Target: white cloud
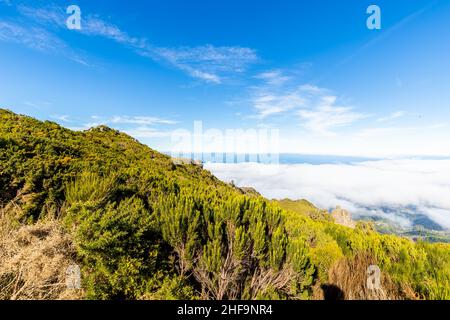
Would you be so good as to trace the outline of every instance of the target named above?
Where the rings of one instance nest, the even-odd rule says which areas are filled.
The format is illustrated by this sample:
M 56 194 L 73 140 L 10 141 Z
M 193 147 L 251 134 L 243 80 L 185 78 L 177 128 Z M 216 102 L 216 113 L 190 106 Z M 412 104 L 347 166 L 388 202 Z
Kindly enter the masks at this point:
M 131 124 L 148 125 L 163 124 L 168 125 L 172 125 L 177 123 L 176 121 L 163 119 L 157 117 L 139 116 L 129 117 L 131 116 L 115 116 L 110 119 L 106 121 L 107 123 L 122 124 Z
M 300 123 L 303 127 L 314 133 L 327 136 L 331 136 L 335 135 L 334 129 L 350 125 L 355 122 L 369 116 L 355 111 L 354 108 L 345 104 L 342 105 L 338 104 L 338 97 L 329 93 L 329 90 L 310 84 L 297 85 L 294 89 L 289 88 L 286 84 L 291 78 L 283 75 L 282 71 L 270 71 L 258 75 L 257 78 L 263 80 L 264 84 L 261 86 L 253 88 L 253 95 L 251 99 L 252 105 L 256 112 L 255 118 L 260 119 L 264 119 L 270 116 L 281 115 L 290 112 L 299 117 Z
M 83 122 L 79 120 L 76 121 L 66 114 L 61 116 L 52 116 L 61 122 L 68 123 L 68 122 L 73 123 L 77 122 L 79 125 L 73 125 L 67 128 L 76 131 L 81 131 L 102 125 L 106 125 L 122 131 L 137 139 L 142 138 L 161 138 L 170 137 L 171 131 L 167 130 L 165 131 L 157 129 L 157 127 L 174 125 L 178 123 L 177 121 L 148 116 L 119 116 L 105 117 L 94 115 L 90 117 L 90 122 Z
M 172 125 L 177 124 L 177 121 L 147 116 L 116 116 L 108 117 L 92 116 L 91 118 L 96 122 L 85 123 L 83 127 L 89 128 L 101 125 L 107 125 L 118 126 L 122 127 L 128 125 L 138 125 L 140 129 L 150 130 L 149 126 L 164 125 Z
M 16 7 L 20 14 L 42 25 L 53 25 L 56 27 L 66 27 L 66 19 L 67 15 L 65 14 L 65 10 L 61 7 L 53 6 L 45 8 L 41 8 L 31 7 L 21 4 Z
M 385 117 L 383 117 L 376 120 L 379 122 L 384 122 L 394 120 L 402 117 L 406 115 L 407 114 L 403 111 L 397 111 L 393 113 Z
M 158 130 L 154 128 L 146 126 L 141 126 L 133 129 L 125 130 L 125 133 L 137 139 L 150 138 L 166 138 L 171 137 L 172 133 L 172 131 L 164 131 Z
M 107 22 L 97 17 L 90 15 L 88 15 L 86 19 L 83 20 L 81 32 L 86 35 L 103 37 L 117 42 L 123 45 L 129 46 L 135 49 L 140 50 L 147 50 L 151 48 L 147 43 L 146 39 L 140 38 L 132 37 L 115 25 Z
M 159 138 L 157 139 L 165 138 L 169 138 L 173 135 L 171 130 L 160 130 L 154 127 L 152 127 L 149 125 L 155 122 L 139 121 L 133 122 L 120 122 L 122 124 L 126 123 L 129 124 L 140 124 L 137 126 L 125 129 L 121 129 L 123 132 L 136 139 L 140 139 Z M 108 123 L 100 121 L 98 122 L 92 122 L 83 124 L 79 126 L 72 126 L 66 127 L 69 129 L 75 131 L 84 131 L 102 125 L 108 125 Z M 110 126 L 114 127 L 115 124 L 119 124 L 119 122 L 110 122 Z M 61 119 L 61 118 L 57 120 L 64 122 L 69 122 L 64 120 L 66 118 Z M 153 145 L 149 147 L 154 147 Z
M 83 24 L 81 32 L 88 35 L 104 37 L 126 46 L 133 48 L 139 54 L 157 61 L 165 62 L 195 78 L 208 82 L 218 84 L 222 82 L 224 77 L 229 75 L 243 72 L 252 64 L 256 62 L 258 58 L 254 50 L 242 47 L 216 47 L 212 45 L 207 45 L 195 47 L 160 48 L 148 43 L 145 38 L 133 37 L 129 35 L 118 27 L 96 17 L 89 16 Z
M 95 16 L 83 14 L 81 28 L 80 32 L 87 35 L 104 37 L 115 41 L 125 45 L 138 45 L 139 39 L 130 37 L 129 35 L 121 30 L 116 26 L 105 21 Z M 54 5 L 41 8 L 20 5 L 16 8 L 22 15 L 41 25 L 52 27 L 54 28 L 67 29 L 66 23 L 67 15 L 63 7 Z
M 155 51 L 157 55 L 176 67 L 186 72 L 192 76 L 210 82 L 217 83 L 221 83 L 223 77 L 230 73 L 240 73 L 246 70 L 248 66 L 254 63 L 258 60 L 256 53 L 253 49 L 241 47 L 217 47 L 210 45 L 194 47 L 168 48 L 156 48 Z
M 312 131 L 312 132 L 327 136 L 334 136 L 335 134 L 332 130 L 336 128 L 350 125 L 356 121 L 367 117 L 366 115 L 352 111 L 354 109 L 350 107 L 345 107 L 335 106 L 336 97 L 328 96 L 321 98 L 323 102 L 312 110 L 300 110 L 298 114 L 304 121 L 304 127 Z
M 38 109 L 41 108 L 40 105 L 37 104 L 32 102 L 27 101 L 23 103 L 25 104 L 23 105 L 27 105 L 26 106 Z
M 275 86 L 279 86 L 282 85 L 288 81 L 292 79 L 290 78 L 292 77 L 284 75 L 282 71 L 278 70 L 271 70 L 273 71 L 269 71 L 261 73 L 254 77 L 257 79 L 265 80 L 267 84 Z
M 71 122 L 70 117 L 67 115 L 55 115 L 51 117 L 62 122 Z
M 299 108 L 305 105 L 306 101 L 297 91 L 296 91 L 282 95 L 274 94 L 267 92 L 263 92 L 254 97 L 252 101 L 253 106 L 257 111 L 257 118 L 262 119 L 274 115 L 279 114 L 295 109 Z
M 300 88 L 301 91 L 306 92 L 310 94 L 320 94 L 327 90 L 318 87 L 314 85 L 308 84 L 303 84 L 305 85 L 301 85 Z
M 216 47 L 212 45 L 206 45 L 194 47 L 164 48 L 160 48 L 151 44 L 144 37 L 134 37 L 122 30 L 117 26 L 104 20 L 97 16 L 87 14 L 83 14 L 83 18 L 80 32 L 86 35 L 103 37 L 135 50 L 137 54 L 158 61 L 167 63 L 180 70 L 192 77 L 207 82 L 219 84 L 223 82 L 223 79 L 232 74 L 242 73 L 252 64 L 258 60 L 257 54 L 253 49 L 236 46 Z M 22 15 L 37 23 L 55 28 L 66 29 L 65 23 L 67 16 L 62 7 L 54 6 L 50 6 L 42 8 L 36 8 L 22 5 L 18 5 L 18 10 Z
M 393 221 L 405 224 L 407 220 L 411 221 L 416 214 L 423 214 L 433 221 L 450 230 L 450 160 L 422 160 L 406 159 L 404 160 L 384 160 L 351 164 L 330 164 L 316 165 L 304 164 L 280 165 L 275 172 L 270 165 L 246 163 L 240 164 L 209 164 L 205 167 L 224 181 L 234 180 L 239 186 L 253 186 L 267 198 L 275 198 L 308 199 L 320 207 L 329 209 L 339 205 L 349 210 L 356 216 L 367 215 L 389 218 Z M 383 209 L 390 208 L 393 212 L 388 213 Z M 262 175 L 261 172 L 273 172 Z
M 290 111 L 297 110 L 301 108 L 306 108 L 309 106 L 311 96 L 321 93 L 321 89 L 311 85 L 298 85 L 290 88 L 287 83 L 292 79 L 290 76 L 285 76 L 283 72 L 278 70 L 261 73 L 255 77 L 263 81 L 263 85 L 252 87 L 251 90 L 252 94 L 250 100 L 252 106 L 255 110 L 256 114 L 250 117 L 262 120 L 271 116 L 282 115 Z
M 40 27 L 28 27 L 12 22 L 4 21 L 0 21 L 0 41 L 15 43 L 23 45 L 28 48 L 56 55 L 62 55 L 78 63 L 86 65 L 86 63 L 83 59 L 73 52 L 64 41 L 57 37 L 55 35 Z

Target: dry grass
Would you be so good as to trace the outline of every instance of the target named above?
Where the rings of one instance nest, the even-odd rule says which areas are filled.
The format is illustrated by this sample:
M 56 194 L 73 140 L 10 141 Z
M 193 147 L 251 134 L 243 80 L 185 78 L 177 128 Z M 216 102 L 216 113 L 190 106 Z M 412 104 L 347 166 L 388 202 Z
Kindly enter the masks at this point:
M 70 236 L 65 233 L 57 220 L 41 221 L 33 225 L 19 225 L 12 217 L 17 214 L 8 210 L 8 214 L 0 208 L 0 299 L 15 300 L 36 300 L 81 299 L 83 292 L 79 290 L 67 289 L 66 282 L 66 271 L 69 265 L 74 264 L 74 250 Z
M 328 283 L 320 288 L 316 288 L 314 298 L 319 299 L 342 300 L 393 300 L 416 299 L 413 290 L 407 288 L 401 288 L 392 282 L 388 275 L 381 270 L 380 288 L 376 289 L 369 289 L 367 286 L 367 280 L 368 276 L 367 272 L 369 265 L 377 265 L 376 261 L 370 254 L 364 253 L 357 253 L 354 258 L 349 258 L 341 259 L 330 268 L 329 272 Z

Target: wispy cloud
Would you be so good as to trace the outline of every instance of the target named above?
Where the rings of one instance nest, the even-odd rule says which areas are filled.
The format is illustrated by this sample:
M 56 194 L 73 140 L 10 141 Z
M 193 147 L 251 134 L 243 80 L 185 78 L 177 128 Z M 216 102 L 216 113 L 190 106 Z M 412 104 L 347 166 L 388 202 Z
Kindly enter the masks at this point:
M 177 123 L 176 121 L 158 118 L 157 117 L 139 116 L 132 117 L 128 116 L 115 116 L 108 120 L 107 119 L 107 123 L 122 124 L 129 124 L 150 125 L 160 124 L 169 125 L 173 125 Z
M 170 65 L 194 78 L 211 83 L 220 84 L 227 78 L 246 71 L 248 67 L 258 61 L 258 56 L 253 49 L 237 46 L 229 46 L 217 47 L 209 44 L 201 46 L 192 47 L 162 48 L 150 43 L 146 38 L 131 36 L 116 25 L 102 19 L 98 15 L 83 14 L 82 27 L 79 32 L 88 36 L 96 36 L 105 38 L 116 42 L 135 51 L 139 55 Z M 53 29 L 66 29 L 65 20 L 67 16 L 63 8 L 55 5 L 37 8 L 18 4 L 17 9 L 21 15 L 38 24 L 41 28 L 45 26 Z M 51 49 L 56 40 L 62 43 L 56 36 L 52 35 L 52 40 L 43 38 L 39 45 Z M 27 43 L 34 43 L 31 38 Z M 47 31 L 47 37 L 52 34 Z M 29 28 L 23 32 L 29 32 Z
M 66 115 L 55 115 L 51 117 L 59 121 L 68 123 L 69 122 L 73 122 L 70 120 L 70 116 Z
M 304 120 L 304 127 L 316 133 L 327 136 L 334 136 L 335 134 L 334 129 L 341 127 L 347 126 L 359 120 L 367 117 L 367 115 L 360 113 L 354 111 L 352 107 L 349 107 L 336 105 L 337 97 L 335 96 L 322 96 L 318 105 L 311 110 L 300 110 L 298 113 L 300 117 Z
M 147 116 L 125 116 L 117 115 L 109 117 L 105 117 L 94 115 L 96 116 L 91 116 L 91 121 L 84 124 L 91 127 L 101 125 L 112 125 L 118 127 L 118 126 L 123 127 L 128 125 L 131 126 L 135 125 L 142 126 L 172 125 L 179 123 L 174 120 L 165 119 L 157 117 Z
M 288 81 L 291 80 L 291 77 L 284 74 L 283 73 L 282 71 L 278 70 L 271 70 L 273 71 L 269 71 L 261 73 L 255 76 L 256 79 L 260 79 L 265 81 L 268 84 L 274 86 L 278 86 L 282 85 Z
M 10 42 L 20 44 L 32 49 L 56 55 L 62 55 L 71 60 L 81 64 L 86 65 L 86 61 L 72 50 L 67 44 L 58 37 L 39 26 L 26 27 L 18 23 L 6 21 L 0 21 L 0 41 Z
M 369 116 L 355 111 L 353 107 L 345 103 L 339 101 L 339 98 L 328 90 L 311 84 L 305 84 L 292 86 L 293 78 L 284 74 L 281 70 L 276 70 L 262 73 L 255 77 L 263 81 L 262 85 L 252 88 L 253 92 L 251 100 L 252 105 L 257 114 L 253 117 L 261 120 L 272 116 L 281 115 L 289 113 L 293 116 L 297 116 L 301 125 L 308 130 L 321 135 L 332 136 L 336 134 L 333 130 L 341 127 L 348 126 L 357 121 Z
M 293 87 L 286 84 L 292 77 L 285 75 L 281 70 L 270 70 L 256 75 L 255 78 L 261 80 L 261 84 L 251 87 L 251 95 L 250 102 L 256 113 L 256 114 L 250 117 L 262 120 L 272 116 L 280 115 L 292 110 L 298 109 L 305 106 L 307 102 L 306 96 L 308 88 L 298 85 Z
M 88 120 L 85 119 L 73 118 L 67 115 L 56 115 L 52 117 L 60 122 L 76 124 L 69 127 L 69 129 L 78 131 L 85 130 L 102 125 L 106 125 L 125 132 L 136 138 L 163 137 L 167 136 L 169 131 L 162 131 L 158 128 L 166 126 L 171 126 L 177 124 L 178 122 L 174 120 L 165 119 L 157 117 L 147 116 L 121 116 L 117 115 L 108 117 L 104 117 L 95 115 L 91 116 Z
M 106 38 L 117 42 L 117 43 L 131 47 L 135 49 L 150 49 L 150 47 L 147 43 L 146 39 L 142 38 L 133 37 L 123 31 L 117 26 L 113 24 L 107 22 L 96 16 L 89 15 L 83 20 L 82 29 L 79 31 L 82 33 L 91 36 L 97 36 Z
M 37 109 L 40 109 L 48 107 L 52 105 L 52 103 L 43 101 L 39 102 L 26 101 L 22 103 L 25 104 L 23 105 Z
M 254 50 L 248 48 L 238 47 L 216 47 L 212 45 L 207 45 L 195 47 L 163 48 L 152 45 L 145 38 L 133 37 L 116 26 L 96 17 L 89 16 L 83 26 L 81 32 L 87 35 L 104 37 L 135 50 L 140 55 L 161 62 L 166 63 L 184 72 L 190 76 L 204 81 L 217 84 L 222 83 L 224 78 L 230 75 L 244 72 L 251 64 L 256 62 L 258 58 Z
M 137 139 L 154 138 L 167 138 L 172 136 L 172 131 L 168 131 L 158 130 L 158 129 L 146 126 L 141 126 L 136 128 L 125 130 L 125 133 Z
M 137 46 L 138 41 L 139 39 L 131 37 L 125 32 L 121 30 L 116 26 L 103 20 L 96 16 L 87 14 L 83 16 L 81 23 L 82 28 L 78 32 L 91 36 L 97 36 L 104 37 L 122 44 Z M 40 8 L 23 5 L 18 5 L 17 8 L 18 12 L 23 16 L 36 23 L 42 26 L 50 27 L 54 29 L 67 29 L 66 23 L 67 15 L 63 7 L 59 6 L 53 4 Z
M 138 125 L 140 126 L 130 127 L 125 129 L 121 128 L 121 131 L 136 139 L 161 138 L 169 138 L 172 134 L 172 130 L 164 130 L 146 125 Z M 79 126 L 67 126 L 68 129 L 75 131 L 83 131 L 103 125 L 108 125 L 114 128 L 117 126 L 113 123 L 107 124 L 109 123 L 101 122 L 90 122 L 78 125 Z M 65 122 L 61 118 L 60 121 Z
M 67 16 L 63 8 L 55 5 L 51 5 L 47 7 L 43 8 L 31 7 L 20 3 L 17 7 L 18 12 L 23 16 L 41 25 L 63 28 L 66 26 L 66 18 Z
M 400 118 L 406 115 L 407 114 L 403 111 L 397 111 L 385 117 L 382 117 L 376 120 L 379 122 L 385 122 Z
M 186 72 L 193 77 L 201 79 L 210 82 L 217 83 L 221 83 L 224 77 L 230 74 L 242 73 L 253 63 L 255 63 L 258 59 L 256 52 L 253 49 L 241 47 L 215 47 L 210 45 L 196 47 L 166 48 L 156 48 L 155 51 L 157 55 L 176 67 Z
M 279 94 L 268 92 L 262 92 L 253 97 L 252 103 L 257 112 L 256 118 L 260 119 L 264 119 L 270 116 L 279 114 L 301 107 L 305 105 L 306 101 L 296 89 L 295 91 L 285 94 Z
M 221 83 L 226 75 L 244 72 L 251 64 L 256 62 L 258 58 L 255 51 L 249 48 L 239 47 L 216 47 L 212 45 L 207 45 L 195 47 L 163 48 L 152 45 L 144 38 L 130 36 L 127 32 L 123 31 L 117 26 L 103 20 L 98 17 L 88 16 L 84 23 L 81 32 L 87 35 L 104 37 L 131 48 L 135 50 L 139 55 L 169 64 L 195 78 L 200 79 L 206 82 L 217 83 Z

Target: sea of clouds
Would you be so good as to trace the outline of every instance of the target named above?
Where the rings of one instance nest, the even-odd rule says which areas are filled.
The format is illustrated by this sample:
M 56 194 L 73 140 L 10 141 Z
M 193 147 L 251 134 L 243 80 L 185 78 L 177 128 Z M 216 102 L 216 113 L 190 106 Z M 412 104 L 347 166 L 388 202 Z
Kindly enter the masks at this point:
M 355 218 L 366 216 L 388 219 L 396 224 L 406 228 L 411 226 L 415 216 L 423 215 L 446 230 L 450 228 L 450 159 L 435 160 L 413 159 L 396 159 L 359 162 L 343 164 L 283 164 L 275 165 L 252 163 L 224 164 L 209 163 L 204 166 L 222 180 L 228 182 L 233 180 L 237 186 L 253 187 L 268 199 L 307 199 L 322 208 L 331 209 L 340 206 L 350 211 Z

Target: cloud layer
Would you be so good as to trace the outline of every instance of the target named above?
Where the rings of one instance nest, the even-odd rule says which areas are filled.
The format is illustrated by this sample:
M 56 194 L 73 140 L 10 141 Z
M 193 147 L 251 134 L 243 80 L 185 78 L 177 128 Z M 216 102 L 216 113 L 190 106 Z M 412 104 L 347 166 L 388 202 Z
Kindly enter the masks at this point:
M 320 207 L 330 209 L 339 205 L 349 210 L 356 216 L 372 216 L 389 219 L 407 228 L 415 215 L 424 214 L 431 220 L 446 229 L 450 229 L 450 160 L 426 160 L 406 159 L 404 160 L 387 160 L 364 162 L 349 164 L 325 164 L 321 165 L 299 164 L 273 166 L 253 163 L 231 164 L 209 164 L 205 167 L 225 182 L 233 180 L 238 186 L 253 186 L 266 197 L 279 199 L 283 198 L 300 199 L 308 199 Z

